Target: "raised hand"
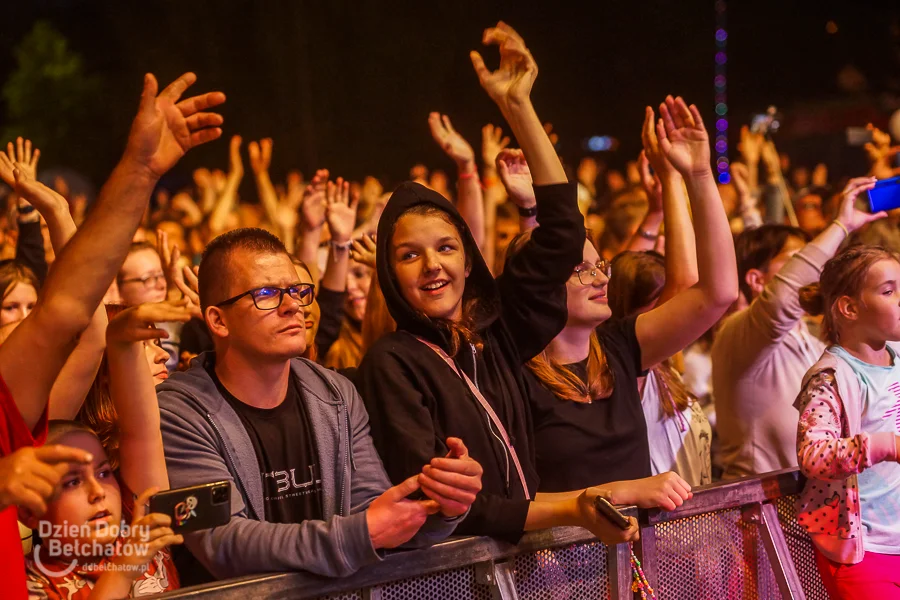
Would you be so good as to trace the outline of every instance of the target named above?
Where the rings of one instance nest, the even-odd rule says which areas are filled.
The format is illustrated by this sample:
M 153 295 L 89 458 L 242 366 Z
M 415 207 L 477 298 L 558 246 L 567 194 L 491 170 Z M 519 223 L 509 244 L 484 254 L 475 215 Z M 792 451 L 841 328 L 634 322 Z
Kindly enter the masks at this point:
M 233 135 L 229 144 L 229 168 L 228 177 L 239 179 L 243 177 L 244 171 L 242 158 L 240 153 L 240 149 L 242 142 L 242 137 L 239 135 Z
M 503 136 L 502 129 L 491 124 L 487 124 L 482 129 L 482 157 L 486 168 L 492 168 L 496 163 L 497 158 L 501 151 L 508 147 L 511 139 L 507 136 Z
M 511 105 L 521 105 L 530 101 L 530 93 L 538 72 L 538 67 L 522 38 L 512 27 L 501 21 L 495 27 L 486 29 L 483 35 L 483 45 L 497 45 L 500 52 L 500 67 L 492 72 L 487 69 L 481 55 L 476 51 L 471 51 L 470 56 L 481 85 L 504 113 Z
M 90 464 L 93 458 L 90 454 L 80 449 L 57 445 L 47 445 L 37 448 L 27 446 L 0 458 L 0 511 L 12 506 L 19 506 L 26 509 L 37 518 L 46 513 L 48 501 L 56 495 L 61 478 L 69 469 L 69 464 Z
M 742 163 L 735 162 L 731 164 L 731 172 L 732 180 L 738 194 L 739 198 L 743 199 L 751 195 L 751 192 L 749 184 L 749 176 L 748 167 Z
M 355 227 L 357 211 L 359 200 L 358 192 L 351 194 L 349 182 L 339 177 L 335 183 L 327 182 L 326 197 L 327 207 L 326 216 L 332 241 L 337 244 L 347 244 L 350 240 Z
M 15 179 L 13 171 L 17 166 L 26 175 L 28 179 L 36 180 L 36 170 L 38 161 L 40 157 L 40 150 L 36 148 L 32 149 L 32 144 L 31 140 L 17 137 L 15 147 L 12 141 L 8 143 L 6 153 L 0 152 L 0 177 L 5 183 L 11 187 L 15 187 Z
M 510 200 L 520 208 L 527 209 L 537 206 L 531 173 L 521 149 L 503 149 L 496 158 L 497 170 L 502 183 L 506 189 Z
M 642 150 L 639 156 L 639 165 L 641 185 L 648 197 L 648 212 L 663 212 L 663 199 L 662 184 L 658 176 L 650 171 L 650 162 L 647 157 L 646 150 Z
M 445 153 L 461 168 L 474 165 L 475 154 L 470 144 L 454 129 L 448 116 L 433 112 L 429 114 L 428 122 L 432 136 Z
M 318 169 L 315 174 L 309 185 L 305 189 L 300 207 L 301 221 L 302 228 L 306 231 L 311 231 L 320 229 L 324 224 L 326 220 L 327 207 L 326 190 L 329 174 L 328 169 Z
M 256 175 L 267 172 L 270 168 L 273 145 L 273 140 L 270 138 L 264 138 L 258 142 L 252 141 L 248 146 L 248 150 L 251 168 Z
M 125 156 L 136 165 L 146 170 L 150 176 L 157 179 L 170 169 L 192 148 L 221 137 L 222 115 L 206 110 L 225 102 L 225 95 L 220 92 L 211 92 L 179 101 L 183 94 L 197 79 L 194 73 L 184 74 L 159 93 L 157 79 L 149 73 L 144 76 L 144 85 L 138 112 L 133 122 L 126 147 Z
M 155 323 L 166 322 L 186 322 L 190 320 L 191 316 L 187 300 L 173 301 L 168 301 L 153 303 L 146 303 L 126 309 L 110 320 L 107 330 L 107 340 L 109 344 L 128 344 L 150 340 L 168 338 L 168 333 L 164 330 L 156 327 Z
M 827 186 L 828 176 L 828 171 L 827 166 L 823 163 L 817 164 L 812 173 L 811 180 L 813 187 L 823 187 Z
M 744 160 L 751 168 L 758 163 L 761 157 L 762 148 L 765 141 L 764 136 L 760 133 L 751 132 L 749 127 L 745 125 L 740 129 L 740 139 L 739 148 Z
M 657 134 L 662 152 L 677 170 L 685 177 L 699 175 L 711 174 L 709 138 L 698 110 L 695 105 L 687 106 L 681 97 L 674 99 L 670 95 L 660 106 L 661 118 L 657 124 Z
M 361 238 L 353 240 L 350 251 L 350 258 L 356 262 L 360 263 L 375 269 L 376 267 L 376 252 L 377 248 L 375 234 L 364 234 Z
M 645 156 L 657 177 L 661 177 L 674 175 L 678 175 L 678 172 L 667 158 L 661 149 L 659 139 L 656 132 L 655 121 L 655 116 L 652 108 L 648 106 L 645 109 L 645 117 L 642 128 L 642 143 Z
M 429 465 L 424 466 L 418 481 L 424 494 L 439 504 L 443 516 L 452 518 L 465 514 L 482 488 L 482 466 L 469 456 L 467 448 L 461 439 L 451 437 L 446 440 L 449 451 L 446 457 L 432 459 Z
M 16 194 L 33 205 L 37 211 L 47 219 L 54 212 L 63 211 L 68 212 L 68 204 L 65 198 L 49 187 L 40 182 L 35 180 L 27 168 L 21 163 L 16 162 L 13 166 L 14 181 L 12 185 Z M 0 153 L 0 157 L 6 157 L 4 153 Z
M 837 220 L 845 226 L 850 233 L 873 221 L 886 217 L 887 213 L 883 211 L 873 214 L 856 209 L 856 199 L 862 193 L 874 188 L 877 181 L 876 177 L 861 177 L 852 179 L 848 182 L 843 191 L 838 213 Z

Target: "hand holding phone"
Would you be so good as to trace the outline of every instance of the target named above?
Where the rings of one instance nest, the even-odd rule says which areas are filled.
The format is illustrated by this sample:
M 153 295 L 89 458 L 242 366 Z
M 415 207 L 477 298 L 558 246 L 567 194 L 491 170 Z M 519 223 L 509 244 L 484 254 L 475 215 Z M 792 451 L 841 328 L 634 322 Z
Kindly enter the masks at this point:
M 208 529 L 228 523 L 231 517 L 231 484 L 228 480 L 169 490 L 156 494 L 150 498 L 150 512 L 166 514 L 172 518 L 171 529 L 176 533 L 182 533 Z
M 900 208 L 900 176 L 877 181 L 872 189 L 868 190 L 868 195 L 870 211 L 874 214 L 883 211 L 888 211 Z
M 594 500 L 594 506 L 598 513 L 602 514 L 606 518 L 615 525 L 624 531 L 630 528 L 630 523 L 628 519 L 610 503 L 607 499 L 600 496 L 597 496 Z

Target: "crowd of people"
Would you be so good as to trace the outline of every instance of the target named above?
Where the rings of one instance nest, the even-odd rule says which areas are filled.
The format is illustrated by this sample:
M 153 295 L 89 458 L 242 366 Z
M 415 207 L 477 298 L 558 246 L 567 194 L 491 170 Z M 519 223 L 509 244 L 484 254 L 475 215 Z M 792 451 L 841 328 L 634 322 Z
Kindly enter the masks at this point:
M 264 572 L 300 570 L 339 578 L 382 560 L 386 549 L 426 547 L 453 535 L 486 535 L 515 543 L 527 531 L 562 525 L 583 526 L 608 545 L 633 541 L 640 531 L 634 518 L 623 531 L 596 509 L 595 500 L 671 511 L 691 499 L 693 487 L 798 466 L 807 479 L 797 518 L 812 538 L 822 579 L 833 598 L 900 597 L 900 465 L 900 363 L 891 342 L 900 341 L 900 215 L 867 212 L 864 192 L 894 173 L 891 138 L 871 126 L 870 174 L 831 185 L 823 168 L 792 170 L 769 137 L 744 128 L 731 184 L 718 184 L 711 166 L 709 135 L 697 107 L 671 95 L 645 110 L 641 155 L 621 174 L 587 157 L 573 170 L 564 165 L 530 98 L 538 66 L 519 34 L 502 22 L 485 31 L 483 42 L 499 48 L 500 65 L 491 71 L 478 52 L 470 53 L 476 76 L 520 148 L 492 124 L 482 129 L 481 157 L 444 114 L 427 118 L 434 140 L 457 165 L 455 190 L 445 173 L 414 166 L 410 180 L 387 192 L 374 176 L 357 183 L 318 169 L 308 181 L 297 171 L 278 183 L 270 175 L 273 139 L 251 141 L 246 148 L 259 202 L 238 198 L 244 167 L 241 137 L 230 138 L 228 171 L 197 169 L 188 189 L 162 190 L 158 181 L 191 149 L 222 136 L 221 91 L 183 98 L 197 78 L 189 72 L 162 89 L 148 73 L 123 156 L 89 209 L 60 182 L 38 181 L 39 150 L 22 137 L 0 152 L 0 178 L 10 187 L 0 241 L 0 572 L 11 597 L 100 599 L 146 596 L 198 582 Z M 219 526 L 179 535 L 169 515 L 148 511 L 149 498 L 161 491 L 220 481 L 231 482 L 231 518 Z M 107 526 L 122 522 L 133 526 L 115 534 Z

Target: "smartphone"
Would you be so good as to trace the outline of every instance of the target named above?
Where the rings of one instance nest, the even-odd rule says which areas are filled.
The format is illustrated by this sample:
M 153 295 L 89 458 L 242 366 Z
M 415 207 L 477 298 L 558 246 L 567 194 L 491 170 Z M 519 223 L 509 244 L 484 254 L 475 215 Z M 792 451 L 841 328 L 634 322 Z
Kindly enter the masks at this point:
M 846 130 L 847 145 L 854 147 L 860 147 L 873 141 L 873 132 L 865 127 L 848 127 Z
M 213 528 L 228 523 L 231 517 L 231 484 L 228 480 L 164 491 L 150 497 L 150 512 L 166 514 L 172 518 L 172 529 L 176 534 Z
M 878 181 L 872 189 L 868 191 L 870 211 L 874 213 L 881 211 L 889 211 L 895 209 L 900 208 L 900 176 Z
M 595 509 L 616 526 L 623 530 L 627 530 L 630 526 L 630 521 L 620 512 L 606 499 L 598 496 L 594 501 L 594 505 Z

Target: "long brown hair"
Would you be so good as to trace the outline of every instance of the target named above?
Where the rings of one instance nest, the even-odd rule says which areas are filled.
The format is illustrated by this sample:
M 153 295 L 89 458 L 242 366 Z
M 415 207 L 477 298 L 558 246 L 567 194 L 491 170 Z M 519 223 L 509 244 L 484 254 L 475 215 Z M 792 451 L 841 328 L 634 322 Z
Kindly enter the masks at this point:
M 866 278 L 871 267 L 881 260 L 892 260 L 900 262 L 898 254 L 878 246 L 857 245 L 849 247 L 826 262 L 820 277 L 820 281 L 803 287 L 799 292 L 800 304 L 805 311 L 813 316 L 824 315 L 822 327 L 822 335 L 831 344 L 839 344 L 840 338 L 835 319 L 835 303 L 843 296 L 857 297 L 864 287 Z
M 378 282 L 377 269 L 372 273 L 372 280 L 369 290 L 365 314 L 362 325 L 362 354 L 366 353 L 376 341 L 385 335 L 396 330 L 396 323 L 390 314 L 385 299 Z
M 564 400 L 586 403 L 599 399 L 608 398 L 612 393 L 615 382 L 613 372 L 610 368 L 596 332 L 592 330 L 589 340 L 589 352 L 587 360 L 586 382 L 581 380 L 571 369 L 553 358 L 547 348 L 528 362 L 528 367 L 543 385 L 557 397 Z M 532 231 L 525 231 L 516 236 L 510 243 L 506 252 L 507 261 L 516 255 L 530 239 Z
M 17 283 L 25 283 L 32 286 L 36 292 L 40 289 L 40 285 L 36 276 L 32 270 L 26 266 L 14 260 L 8 260 L 0 264 L 0 300 L 5 299 L 7 295 L 11 292 Z
M 98 438 L 106 451 L 112 468 L 117 470 L 119 462 L 119 434 L 117 425 L 118 417 L 110 394 L 109 381 L 110 372 L 107 351 L 104 351 L 100 366 L 90 389 L 82 406 L 76 416 L 76 420 L 91 429 Z M 126 306 L 107 304 L 106 309 L 107 315 L 110 320 L 124 310 Z
M 637 314 L 659 298 L 665 285 L 665 258 L 656 252 L 638 252 L 626 251 L 615 257 L 612 264 L 612 274 L 608 288 L 608 297 L 613 319 L 621 319 Z M 690 393 L 673 366 L 671 357 L 650 368 L 658 382 L 662 410 L 667 417 L 671 417 L 689 407 L 692 399 Z

